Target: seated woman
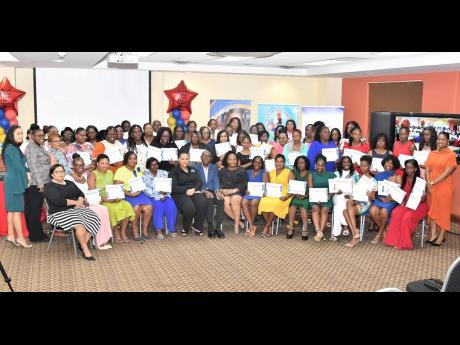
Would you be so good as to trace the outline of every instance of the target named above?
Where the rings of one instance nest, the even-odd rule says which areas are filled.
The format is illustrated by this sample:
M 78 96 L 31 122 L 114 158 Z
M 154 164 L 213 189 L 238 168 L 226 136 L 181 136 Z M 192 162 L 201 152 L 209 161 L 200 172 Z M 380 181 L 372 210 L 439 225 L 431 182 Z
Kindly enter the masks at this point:
M 383 238 L 385 228 L 393 210 L 397 205 L 390 196 L 377 195 L 369 211 L 370 216 L 372 220 L 379 228 L 378 232 L 371 243 L 376 244 Z M 386 180 L 399 184 L 401 184 L 401 176 L 396 174 L 396 170 L 400 168 L 399 160 L 394 155 L 389 155 L 381 161 L 385 171 L 375 176 L 376 182 Z
M 224 197 L 224 211 L 227 216 L 234 221 L 234 229 L 235 233 L 239 233 L 239 227 L 244 228 L 244 224 L 240 223 L 241 205 L 242 198 L 245 193 L 247 186 L 247 179 L 248 181 L 247 173 L 244 169 L 238 166 L 238 162 L 237 155 L 233 152 L 229 151 L 224 156 L 223 163 L 224 168 L 219 171 L 219 175 L 220 191 Z
M 310 166 L 310 162 L 306 156 L 298 156 L 295 161 L 293 168 L 290 173 L 290 179 L 294 180 L 307 182 L 307 186 L 305 195 L 294 195 L 291 201 L 289 209 L 289 223 L 288 228 L 287 239 L 292 239 L 294 231 L 294 222 L 297 209 L 300 209 L 300 213 L 302 218 L 303 227 L 302 225 L 302 240 L 308 240 L 308 209 L 309 205 L 308 194 L 308 177 L 310 174 L 309 170 Z
M 108 209 L 104 206 L 100 204 L 96 204 L 92 205 L 89 205 L 89 209 L 91 209 L 98 217 L 101 221 L 101 226 L 95 238 L 96 242 L 96 247 L 101 250 L 106 249 L 112 248 L 108 243 L 111 239 L 113 235 L 111 229 Z M 73 182 L 83 193 L 86 193 L 89 189 L 86 176 L 84 160 L 80 156 L 78 153 L 73 153 L 73 159 L 72 166 L 73 172 L 69 175 L 65 175 L 65 180 Z
M 348 198 L 349 194 L 342 193 L 342 191 L 340 191 L 333 196 L 334 212 L 333 214 L 334 218 L 333 227 L 331 232 L 331 236 L 330 240 L 337 241 L 337 237 L 342 234 L 342 226 L 348 227 L 346 220 L 344 217 L 343 212 L 347 207 L 346 205 Z M 338 170 L 335 174 L 337 178 L 346 179 L 351 179 L 353 185 L 358 182 L 359 178 L 359 174 L 355 172 L 353 164 L 351 158 L 347 156 L 342 156 L 338 163 L 337 170 Z M 343 235 L 348 237 L 349 233 L 348 228 L 343 230 Z
M 135 218 L 132 222 L 132 228 L 134 240 L 138 241 L 144 238 L 149 239 L 151 238 L 148 232 L 150 222 L 153 212 L 152 204 L 151 201 L 143 191 L 139 191 L 131 192 L 129 181 L 135 178 L 142 177 L 142 172 L 139 166 L 137 168 L 137 155 L 133 152 L 127 152 L 124 156 L 123 163 L 123 167 L 119 168 L 115 174 L 114 179 L 114 184 L 123 184 L 124 186 L 125 199 L 130 203 L 133 208 L 135 214 Z M 138 220 L 142 213 L 142 237 L 137 233 L 138 225 Z
M 225 236 L 221 228 L 223 220 L 224 208 L 224 197 L 220 191 L 220 186 L 218 170 L 214 164 L 210 163 L 212 159 L 212 153 L 206 150 L 202 153 L 201 162 L 196 168 L 203 184 L 202 185 L 201 190 L 206 198 L 207 206 L 206 218 L 208 225 L 208 237 L 211 238 L 224 238 Z M 214 206 L 216 211 L 215 218 L 215 226 L 214 223 Z
M 289 174 L 290 170 L 285 167 L 285 157 L 279 153 L 275 158 L 275 169 L 266 173 L 265 181 L 268 182 L 282 185 L 282 196 L 278 198 L 269 196 L 263 196 L 259 204 L 258 215 L 262 214 L 265 220 L 265 224 L 261 237 L 267 237 L 271 236 L 270 229 L 275 216 L 284 219 L 288 213 L 288 208 L 292 197 L 288 193 L 288 184 L 290 179 L 291 179 Z
M 122 155 L 124 151 L 124 147 L 116 138 L 116 132 L 115 127 L 109 126 L 106 130 L 104 136 L 104 140 L 97 142 L 92 153 L 92 158 L 95 159 L 101 154 L 107 154 L 111 152 L 119 151 Z M 123 165 L 122 161 L 117 162 L 112 162 L 109 167 L 114 175 L 117 169 Z
M 384 238 L 384 244 L 395 247 L 397 249 L 413 249 L 412 237 L 416 230 L 417 226 L 421 219 L 425 217 L 428 213 L 429 207 L 426 202 L 426 192 L 423 193 L 421 201 L 415 210 L 408 208 L 406 204 L 415 184 L 417 177 L 420 177 L 420 169 L 417 161 L 413 159 L 405 160 L 405 167 L 404 174 L 402 178 L 402 187 L 406 194 L 402 204 L 393 210 L 389 228 Z
M 360 238 L 360 232 L 356 224 L 356 216 L 359 215 L 360 216 L 366 213 L 369 209 L 371 205 L 371 201 L 374 197 L 374 194 L 372 190 L 368 190 L 367 193 L 369 199 L 366 201 L 356 201 L 352 198 L 348 197 L 346 204 L 346 208 L 343 212 L 343 215 L 349 228 L 351 229 L 353 237 L 351 241 L 346 244 L 347 247 L 353 247 L 359 242 Z M 365 155 L 360 158 L 360 169 L 362 173 L 361 177 L 365 176 L 375 183 L 375 190 L 377 187 L 377 182 L 374 177 L 371 173 L 370 170 L 372 163 L 372 157 L 368 155 Z
M 313 241 L 320 242 L 324 235 L 323 233 L 327 223 L 329 210 L 334 206 L 331 198 L 331 194 L 328 193 L 328 201 L 319 203 L 315 202 L 310 202 L 312 213 L 312 220 L 315 228 L 316 234 Z M 329 179 L 333 179 L 337 176 L 332 172 L 326 170 L 326 165 L 327 161 L 326 157 L 320 154 L 315 157 L 315 169 L 308 177 L 308 188 L 327 188 L 329 192 Z
M 251 237 L 255 236 L 256 232 L 255 220 L 257 215 L 258 209 L 259 204 L 261 197 L 257 196 L 252 196 L 247 189 L 246 194 L 243 199 L 242 204 L 242 209 L 244 216 L 248 222 L 248 229 L 246 230 L 246 234 Z M 261 156 L 257 156 L 252 159 L 252 168 L 247 171 L 248 178 L 248 182 L 268 182 L 265 173 L 264 165 L 264 161 Z
M 71 231 L 75 228 L 75 233 L 79 243 L 79 246 L 83 253 L 85 259 L 93 261 L 95 260 L 88 247 L 88 241 L 96 235 L 101 225 L 101 221 L 93 211 L 86 207 L 85 196 L 83 192 L 71 181 L 65 181 L 65 171 L 61 164 L 55 164 L 50 169 L 49 175 L 51 180 L 45 187 L 44 195 L 48 205 L 48 216 L 47 220 L 51 225 L 61 228 L 65 231 Z
M 170 129 L 166 127 L 161 127 L 158 131 L 152 146 L 162 149 L 167 148 L 174 148 L 178 149 L 172 138 L 172 134 Z M 164 170 L 168 172 L 172 170 L 177 164 L 177 161 L 169 160 L 171 161 L 161 161 L 158 169 Z M 179 134 L 179 129 L 178 131 L 176 134 Z M 178 127 L 176 125 L 175 129 Z M 183 140 L 185 139 L 180 139 Z
M 108 156 L 104 154 L 100 154 L 96 160 L 96 169 L 91 172 L 88 177 L 88 184 L 89 190 L 98 189 L 100 190 L 101 194 L 102 205 L 106 207 L 109 212 L 110 224 L 114 233 L 114 238 L 117 243 L 130 242 L 126 234 L 126 229 L 129 222 L 134 220 L 134 212 L 130 203 L 122 199 L 107 199 L 106 186 L 114 184 L 113 172 L 109 168 L 109 160 Z M 120 235 L 120 230 L 121 228 L 121 238 Z M 118 224 L 120 228 L 118 229 Z
M 290 168 L 291 166 L 289 163 L 289 156 L 290 154 L 294 154 L 307 156 L 309 150 L 307 146 L 301 142 L 302 137 L 301 139 L 302 134 L 300 130 L 298 129 L 294 129 L 292 135 L 292 142 L 289 142 L 284 146 L 283 150 L 283 154 L 287 162 L 286 166 Z
M 242 140 L 242 143 L 243 149 L 239 152 L 237 154 L 238 165 L 242 168 L 246 170 L 250 169 L 252 165 L 252 161 L 250 158 L 251 153 L 250 149 L 252 146 L 251 138 L 249 136 L 245 136 Z
M 172 237 L 176 237 L 176 232 L 175 228 L 176 224 L 177 209 L 175 204 L 169 193 L 155 191 L 155 178 L 168 178 L 168 172 L 159 169 L 159 163 L 157 159 L 153 157 L 147 158 L 146 169 L 141 177 L 147 188 L 144 192 L 150 200 L 153 206 L 153 225 L 157 232 L 157 239 L 164 239 L 162 232 L 164 228 L 164 220 L 165 216 L 168 228 L 168 232 Z
M 177 165 L 169 172 L 168 177 L 172 179 L 172 196 L 176 205 L 183 215 L 183 228 L 181 232 L 182 236 L 186 236 L 190 233 L 190 227 L 196 235 L 203 236 L 203 227 L 207 209 L 206 208 L 207 203 L 202 191 L 201 193 L 202 182 L 195 168 L 189 166 L 189 158 L 187 153 L 183 152 L 180 153 L 178 158 L 179 160 Z M 194 223 L 192 228 L 192 219 Z
M 227 131 L 223 130 L 222 130 L 218 132 L 217 137 L 216 144 L 224 143 L 229 142 L 229 137 Z M 222 162 L 222 161 L 224 158 L 225 154 L 222 155 L 213 157 L 213 163 L 220 169 L 223 167 Z M 236 152 L 235 146 L 231 145 L 231 150 L 234 152 Z

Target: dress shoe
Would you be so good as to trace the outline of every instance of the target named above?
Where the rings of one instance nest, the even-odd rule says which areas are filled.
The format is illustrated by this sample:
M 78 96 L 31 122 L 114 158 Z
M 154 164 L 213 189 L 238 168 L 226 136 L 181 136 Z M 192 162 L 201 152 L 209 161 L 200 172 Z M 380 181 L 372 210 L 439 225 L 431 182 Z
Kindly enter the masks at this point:
M 216 233 L 215 231 L 211 229 L 212 230 L 208 230 L 208 237 L 210 238 L 214 238 L 216 237 Z
M 292 239 L 294 234 L 293 231 L 290 235 L 289 232 L 286 236 L 287 239 Z
M 302 240 L 304 241 L 308 240 L 308 235 L 302 235 Z
M 225 234 L 220 229 L 216 231 L 216 234 L 218 238 L 225 238 Z
M 83 256 L 84 258 L 89 261 L 95 261 L 96 259 L 92 256 L 86 257 L 84 254 Z
M 441 246 L 445 243 L 446 239 L 447 238 L 444 238 L 441 243 L 437 243 L 433 241 L 434 242 L 430 242 L 430 244 L 433 246 L 437 246 L 435 247 Z

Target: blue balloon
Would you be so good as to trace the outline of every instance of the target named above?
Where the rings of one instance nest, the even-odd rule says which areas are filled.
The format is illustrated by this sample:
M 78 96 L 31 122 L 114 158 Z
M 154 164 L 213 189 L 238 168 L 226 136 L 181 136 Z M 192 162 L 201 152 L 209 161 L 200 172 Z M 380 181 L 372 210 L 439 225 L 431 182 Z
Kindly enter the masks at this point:
M 184 120 L 180 119 L 182 118 L 177 118 L 179 119 L 176 119 L 176 126 L 178 125 L 185 126 L 185 124 Z
M 174 109 L 172 112 L 173 117 L 177 119 L 179 119 L 181 117 L 181 113 L 180 109 Z
M 3 108 L 0 108 L 0 120 L 4 119 L 5 113 Z
M 184 132 L 187 132 L 188 130 L 187 124 L 186 126 L 184 123 L 183 129 L 184 127 Z
M 9 129 L 10 125 L 9 121 L 6 119 L 4 118 L 0 120 L 0 127 L 2 127 L 3 128 L 5 132 Z

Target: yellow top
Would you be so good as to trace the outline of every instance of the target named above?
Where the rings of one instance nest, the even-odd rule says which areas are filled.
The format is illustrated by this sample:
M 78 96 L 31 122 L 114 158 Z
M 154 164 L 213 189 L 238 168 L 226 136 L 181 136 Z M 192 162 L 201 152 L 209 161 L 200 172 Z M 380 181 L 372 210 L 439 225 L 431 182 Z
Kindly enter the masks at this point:
M 142 173 L 138 167 L 134 170 L 134 172 L 130 170 L 125 166 L 118 168 L 115 174 L 113 179 L 118 181 L 122 181 L 124 186 L 125 191 L 130 191 L 129 180 L 130 180 L 136 177 L 141 177 Z

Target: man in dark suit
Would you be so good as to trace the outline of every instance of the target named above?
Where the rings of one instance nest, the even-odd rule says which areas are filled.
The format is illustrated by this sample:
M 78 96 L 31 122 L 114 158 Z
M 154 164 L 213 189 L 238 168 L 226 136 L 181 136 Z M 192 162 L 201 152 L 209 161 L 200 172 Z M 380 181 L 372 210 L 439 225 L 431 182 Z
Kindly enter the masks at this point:
M 218 169 L 214 164 L 210 163 L 212 160 L 212 154 L 207 150 L 202 153 L 201 160 L 203 162 L 195 167 L 203 183 L 202 190 L 207 202 L 207 212 L 206 217 L 208 225 L 208 237 L 213 238 L 217 237 L 220 238 L 224 238 L 225 236 L 221 228 L 223 219 L 224 205 L 223 195 L 219 192 L 220 186 L 218 173 Z M 213 221 L 214 211 L 214 204 L 216 206 L 215 227 Z

